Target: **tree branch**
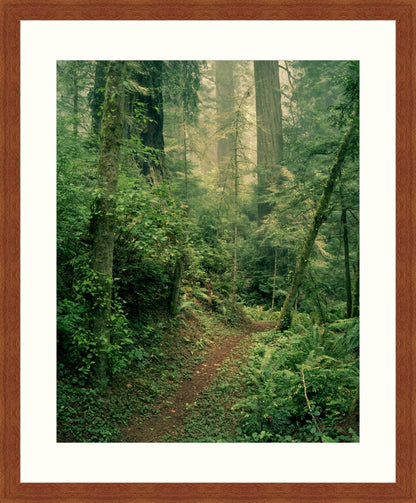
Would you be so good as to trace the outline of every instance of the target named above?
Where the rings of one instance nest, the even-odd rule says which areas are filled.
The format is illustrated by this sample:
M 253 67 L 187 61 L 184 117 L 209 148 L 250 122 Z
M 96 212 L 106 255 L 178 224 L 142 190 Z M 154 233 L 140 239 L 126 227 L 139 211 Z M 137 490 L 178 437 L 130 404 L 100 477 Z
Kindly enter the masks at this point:
M 314 423 L 319 432 L 322 433 L 321 429 L 320 428 L 312 411 L 312 409 L 307 393 L 305 379 L 303 367 L 301 369 L 303 386 L 304 388 L 304 393 L 309 410 Z

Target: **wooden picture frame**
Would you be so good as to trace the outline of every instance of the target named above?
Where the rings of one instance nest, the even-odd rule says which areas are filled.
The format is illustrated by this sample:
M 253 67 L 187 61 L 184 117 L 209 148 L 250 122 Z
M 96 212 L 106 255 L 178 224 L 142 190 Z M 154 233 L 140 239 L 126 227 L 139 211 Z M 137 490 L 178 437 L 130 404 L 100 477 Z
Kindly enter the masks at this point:
M 177 0 L 161 2 L 154 0 L 126 0 L 109 2 L 93 0 L 36 0 L 32 2 L 17 0 L 1 0 L 2 51 L 1 60 L 1 102 L 2 118 L 0 130 L 2 145 L 0 217 L 2 252 L 0 260 L 1 307 L 0 316 L 1 335 L 0 344 L 2 382 L 0 396 L 1 449 L 0 462 L 0 500 L 5 503 L 29 501 L 72 502 L 114 501 L 141 502 L 193 501 L 206 503 L 220 501 L 239 502 L 341 501 L 356 502 L 365 501 L 416 502 L 415 430 L 415 416 L 412 411 L 416 385 L 414 368 L 415 340 L 413 329 L 416 275 L 414 241 L 415 192 L 413 164 L 415 160 L 413 142 L 416 135 L 414 119 L 415 81 L 415 52 L 416 0 L 380 0 L 312 1 L 254 0 L 250 2 L 213 0 Z M 124 20 L 142 20 L 394 20 L 396 24 L 396 145 L 397 149 L 396 214 L 396 296 L 397 302 L 396 383 L 396 483 L 205 483 L 201 484 L 181 483 L 90 483 L 20 483 L 20 287 L 20 180 L 19 176 L 20 148 L 19 140 L 20 74 L 20 20 Z

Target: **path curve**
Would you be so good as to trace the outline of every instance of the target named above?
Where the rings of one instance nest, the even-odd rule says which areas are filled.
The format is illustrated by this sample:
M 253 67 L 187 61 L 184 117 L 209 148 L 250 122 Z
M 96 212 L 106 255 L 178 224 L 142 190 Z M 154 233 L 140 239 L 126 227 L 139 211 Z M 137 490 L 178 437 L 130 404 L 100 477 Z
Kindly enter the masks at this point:
M 186 405 L 195 401 L 202 390 L 211 383 L 224 362 L 229 356 L 238 343 L 248 335 L 252 333 L 264 331 L 275 327 L 275 323 L 269 322 L 256 322 L 244 328 L 241 332 L 229 334 L 221 337 L 207 354 L 205 361 L 196 366 L 193 371 L 191 378 L 183 381 L 172 397 L 168 398 L 169 403 L 159 404 L 159 413 L 138 424 L 137 418 L 127 427 L 123 431 L 123 442 L 158 442 L 166 435 L 174 431 L 180 426 L 187 411 Z

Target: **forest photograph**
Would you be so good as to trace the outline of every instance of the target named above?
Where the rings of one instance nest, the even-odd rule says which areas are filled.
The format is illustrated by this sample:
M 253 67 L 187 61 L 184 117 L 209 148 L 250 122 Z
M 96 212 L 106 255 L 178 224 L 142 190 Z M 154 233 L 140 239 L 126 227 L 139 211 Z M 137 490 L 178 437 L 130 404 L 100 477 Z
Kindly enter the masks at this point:
M 59 60 L 56 69 L 56 133 L 57 381 L 56 438 L 58 442 L 149 442 L 344 443 L 359 442 L 360 271 L 359 62 L 354 60 L 191 60 Z

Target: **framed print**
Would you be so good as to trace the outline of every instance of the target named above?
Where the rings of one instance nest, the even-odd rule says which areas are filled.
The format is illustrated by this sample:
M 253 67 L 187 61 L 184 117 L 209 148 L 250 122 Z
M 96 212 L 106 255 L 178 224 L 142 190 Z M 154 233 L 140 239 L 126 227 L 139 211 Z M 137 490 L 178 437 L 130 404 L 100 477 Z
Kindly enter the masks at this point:
M 281 501 L 415 501 L 412 402 L 414 395 L 413 285 L 413 154 L 414 40 L 415 3 L 289 3 L 263 1 L 251 3 L 131 2 L 102 4 L 97 2 L 22 3 L 2 1 L 2 131 L 3 145 L 2 246 L 2 435 L 1 496 L 4 501 Z M 314 317 L 326 317 L 312 306 L 303 322 L 317 346 L 294 369 L 294 392 L 287 401 L 277 397 L 289 409 L 299 400 L 306 433 L 297 439 L 262 425 L 257 432 L 247 422 L 236 436 L 210 440 L 211 433 L 184 441 L 160 435 L 157 441 L 125 432 L 115 437 L 112 410 L 99 421 L 95 414 L 80 418 L 78 406 L 70 382 L 86 392 L 90 378 L 100 386 L 128 364 L 126 354 L 141 368 L 143 359 L 163 360 L 162 319 L 157 330 L 150 323 L 139 328 L 154 345 L 133 347 L 123 309 L 134 314 L 138 302 L 157 303 L 156 285 L 167 292 L 187 260 L 202 278 L 183 299 L 225 313 L 224 300 L 214 296 L 199 254 L 184 259 L 179 237 L 193 200 L 200 200 L 199 227 L 209 220 L 211 208 L 202 206 L 202 189 L 187 171 L 216 129 L 192 130 L 192 83 L 201 62 L 206 62 L 205 88 L 215 62 L 237 62 L 240 74 L 237 86 L 255 77 L 256 61 L 276 62 L 289 90 L 294 73 L 310 71 L 316 90 L 326 78 L 346 82 L 344 68 L 359 68 L 359 84 L 345 87 L 359 99 L 359 132 L 340 120 L 350 143 L 327 141 L 333 167 L 301 126 L 309 120 L 324 146 L 323 117 L 304 112 L 303 123 L 286 121 L 285 141 L 298 145 L 285 171 L 281 199 L 294 197 L 290 178 L 303 172 L 297 152 L 307 149 L 308 160 L 318 171 L 306 190 L 327 191 L 329 177 L 346 154 L 352 158 L 337 199 L 350 202 L 350 225 L 360 233 L 350 239 L 352 265 L 360 295 L 359 343 L 350 350 L 356 356 L 340 366 L 340 356 L 333 351 L 317 359 L 326 331 L 319 332 Z M 85 301 L 109 291 L 93 264 L 94 277 L 87 275 L 88 264 L 73 258 L 80 250 L 67 251 L 78 240 L 94 250 L 94 263 L 100 262 L 95 225 L 114 225 L 100 218 L 111 206 L 112 196 L 91 215 L 77 205 L 82 197 L 86 208 L 97 208 L 108 186 L 98 169 L 106 140 L 104 122 L 117 119 L 117 96 L 140 94 L 141 100 L 125 100 L 133 118 L 107 126 L 125 136 L 117 155 L 124 156 L 127 168 L 117 182 L 133 195 L 118 207 L 139 204 L 142 214 L 129 206 L 134 227 L 124 221 L 118 236 L 118 287 L 110 290 L 111 322 L 122 338 L 103 349 L 105 331 L 91 344 L 87 330 L 80 330 L 85 315 L 94 334 L 105 302 L 92 305 L 93 318 L 84 314 Z M 349 396 L 349 410 L 359 409 L 359 426 L 325 430 L 325 417 L 332 417 L 314 395 L 318 382 L 311 384 L 314 369 L 323 366 L 328 377 L 321 390 L 331 388 L 331 362 L 337 360 L 338 395 L 326 401 L 341 408 L 340 396 Z M 165 110 L 163 135 L 167 152 L 180 151 L 170 189 L 183 199 L 177 208 L 154 180 L 160 167 L 173 160 L 157 158 L 164 145 L 146 143 L 143 136 L 157 133 L 160 111 L 169 101 L 174 119 Z M 239 274 L 231 272 L 234 256 L 241 252 L 236 236 L 249 234 L 250 204 L 242 221 L 232 220 L 243 213 L 236 205 L 228 218 L 229 287 L 227 300 L 233 307 Z M 233 106 L 234 161 L 229 163 L 235 184 L 228 184 L 230 209 L 243 185 L 243 156 L 237 143 L 257 123 L 243 126 L 234 118 L 242 116 L 242 100 Z M 130 268 L 121 253 L 147 252 L 151 260 L 143 261 L 141 284 L 135 271 L 128 278 L 145 286 L 140 293 L 122 289 Z M 173 78 L 162 103 L 150 88 L 158 80 L 157 62 L 168 62 Z M 153 195 L 129 179 L 128 170 L 145 164 Z M 335 268 L 327 279 L 316 264 L 307 281 L 340 289 Z M 282 207 L 273 212 L 261 223 L 265 234 L 285 218 Z M 339 117 L 355 113 L 332 100 L 325 86 L 321 97 Z M 152 386 L 150 380 L 141 385 L 130 376 L 123 381 L 119 395 Z M 95 117 L 85 123 L 81 106 L 91 107 L 99 94 L 104 98 Z M 297 88 L 298 105 L 321 99 L 318 93 L 310 100 L 307 86 Z M 170 369 L 156 366 L 170 384 L 180 377 L 172 362 Z M 84 129 L 93 129 L 95 120 L 101 123 L 100 145 L 95 134 L 81 140 Z M 292 90 L 280 93 L 287 114 L 292 113 Z M 242 92 L 254 109 L 261 87 Z M 98 62 L 107 62 L 107 81 L 98 85 Z M 77 346 L 69 346 L 64 334 L 76 324 Z M 282 345 L 268 355 L 272 374 L 280 351 L 290 348 Z M 319 252 L 326 259 L 337 250 L 317 240 Z M 358 203 L 354 182 L 359 162 L 359 221 L 352 207 Z M 64 166 L 67 158 L 78 159 L 63 178 L 56 165 Z M 173 288 L 167 313 L 179 320 Z M 196 395 L 186 395 L 180 406 L 191 411 Z M 57 297 L 78 279 L 75 296 Z M 148 76 L 143 88 L 126 71 Z M 292 266 L 280 274 L 296 278 L 296 255 Z M 212 239 L 219 239 L 219 218 L 211 225 Z M 162 411 L 167 419 L 176 413 L 175 402 Z M 351 341 L 358 333 L 358 327 L 342 333 Z M 308 289 L 295 302 L 308 306 Z M 291 285 L 281 288 L 281 310 Z M 271 421 L 269 409 L 261 410 L 262 421 Z M 112 70 L 119 87 L 110 92 Z M 177 108 L 176 91 L 188 108 Z M 247 168 L 244 180 L 252 180 L 254 168 Z M 274 250 L 288 238 L 279 233 Z M 342 230 L 337 239 L 345 245 L 345 221 Z M 247 412 L 247 400 L 233 406 Z M 359 356 L 359 379 L 352 373 Z M 248 307 L 257 294 L 242 299 Z M 223 427 L 214 415 L 213 430 Z M 149 395 L 164 394 L 154 385 Z M 263 289 L 272 291 L 272 275 Z M 360 151 L 352 153 L 353 135 Z M 62 351 L 72 356 L 68 361 L 60 357 Z M 90 420 L 88 436 L 81 431 Z M 117 295 L 125 296 L 116 310 Z M 56 342 L 57 317 L 61 334 Z M 263 399 L 273 404 L 268 390 Z M 96 393 L 89 403 L 103 399 Z M 275 258 L 275 280 L 280 272 Z M 169 138 L 178 134 L 178 144 Z

